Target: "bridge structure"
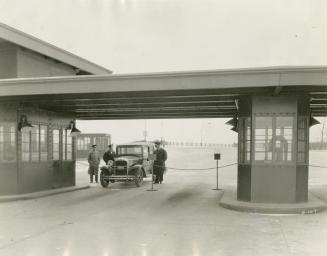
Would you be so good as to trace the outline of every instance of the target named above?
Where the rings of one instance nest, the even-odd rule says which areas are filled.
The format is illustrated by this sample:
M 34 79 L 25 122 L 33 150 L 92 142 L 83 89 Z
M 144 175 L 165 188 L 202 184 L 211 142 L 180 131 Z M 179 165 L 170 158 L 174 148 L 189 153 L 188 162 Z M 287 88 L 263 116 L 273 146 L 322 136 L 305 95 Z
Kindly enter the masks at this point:
M 110 70 L 105 69 L 7 26 L 0 25 L 0 54 L 6 54 L 6 64 L 0 63 L 1 71 L 0 78 L 0 141 L 1 145 L 0 172 L 1 179 L 0 194 L 8 194 L 23 193 L 55 187 L 74 185 L 75 155 L 75 141 L 68 133 L 74 120 L 95 120 L 183 118 L 232 118 L 231 122 L 238 133 L 238 167 L 237 200 L 253 203 L 296 203 L 308 201 L 309 126 L 314 124 L 314 117 L 327 115 L 327 67 L 307 66 L 270 67 L 218 70 L 140 74 L 111 74 Z M 21 123 L 27 119 L 35 129 L 27 133 L 21 130 Z

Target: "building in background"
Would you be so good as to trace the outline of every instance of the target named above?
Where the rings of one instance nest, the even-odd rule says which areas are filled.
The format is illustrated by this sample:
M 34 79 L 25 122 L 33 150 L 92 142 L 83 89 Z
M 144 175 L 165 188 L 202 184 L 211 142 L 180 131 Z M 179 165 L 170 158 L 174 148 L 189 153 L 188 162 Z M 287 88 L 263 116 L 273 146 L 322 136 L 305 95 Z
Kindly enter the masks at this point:
M 77 136 L 77 145 L 76 158 L 79 159 L 86 159 L 90 150 L 92 145 L 95 144 L 97 145 L 97 149 L 102 155 L 107 149 L 108 145 L 112 144 L 111 143 L 111 136 L 110 134 L 96 133 L 83 133 Z

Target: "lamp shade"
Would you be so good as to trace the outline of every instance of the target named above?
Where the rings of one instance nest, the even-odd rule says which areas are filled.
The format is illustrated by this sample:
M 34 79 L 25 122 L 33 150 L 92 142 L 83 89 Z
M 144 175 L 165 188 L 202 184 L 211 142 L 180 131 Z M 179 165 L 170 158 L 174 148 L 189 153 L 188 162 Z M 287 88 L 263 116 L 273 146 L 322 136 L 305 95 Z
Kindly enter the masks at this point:
M 230 130 L 235 131 L 233 132 L 238 132 L 238 121 L 237 117 L 234 116 L 234 117 L 225 123 L 225 124 L 233 126 Z
M 317 124 L 321 124 L 320 123 L 318 120 L 311 116 L 310 119 L 309 123 L 309 127 L 313 126 Z
M 27 117 L 26 115 L 21 115 L 20 120 L 18 124 L 18 130 L 22 132 L 29 132 L 33 130 L 33 126 L 28 122 Z
M 235 132 L 238 132 L 238 128 L 239 127 L 235 126 L 230 129 L 231 130 Z
M 233 117 L 233 118 L 226 122 L 225 124 L 233 126 L 236 126 L 238 121 L 236 117 Z
M 29 132 L 33 130 L 33 126 L 29 123 L 28 122 L 23 126 L 22 126 L 21 130 L 20 128 L 21 132 Z
M 74 124 L 70 134 L 70 136 L 75 137 L 79 135 L 80 133 L 81 135 L 81 131 L 75 127 L 75 124 Z

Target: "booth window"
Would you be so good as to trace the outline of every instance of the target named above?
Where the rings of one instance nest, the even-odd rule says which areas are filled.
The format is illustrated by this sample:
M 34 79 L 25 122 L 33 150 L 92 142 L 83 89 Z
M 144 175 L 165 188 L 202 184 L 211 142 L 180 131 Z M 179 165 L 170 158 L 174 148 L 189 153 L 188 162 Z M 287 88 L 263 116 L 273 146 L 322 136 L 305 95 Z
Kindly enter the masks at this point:
M 1 122 L 0 125 L 0 162 L 11 162 L 16 160 L 16 132 L 15 123 L 7 122 Z
M 72 152 L 73 152 L 72 149 L 72 138 L 71 136 L 67 134 L 67 149 L 66 160 L 71 160 L 73 159 Z
M 66 129 L 62 129 L 62 160 L 72 160 L 73 158 L 73 140 L 72 138 L 69 134 Z
M 258 116 L 255 119 L 255 136 L 255 161 L 260 161 L 264 163 L 274 163 L 289 162 L 293 161 L 293 124 L 294 116 Z
M 66 134 L 67 130 L 66 129 L 62 129 L 62 160 L 66 160 L 66 142 L 67 144 L 66 139 Z
M 30 161 L 30 159 L 31 153 L 30 155 L 31 149 L 31 142 L 30 131 L 22 131 L 22 151 L 21 160 L 24 161 Z
M 301 164 L 303 164 L 307 163 L 307 160 L 306 153 L 308 149 L 307 148 L 308 137 L 307 134 L 307 126 L 308 126 L 307 122 L 308 122 L 306 117 L 299 117 L 298 120 L 298 143 L 297 158 L 297 162 Z
M 246 164 L 250 163 L 251 157 L 251 118 L 247 117 L 248 118 L 239 118 L 239 141 L 240 145 L 239 158 L 239 162 L 242 164 Z
M 260 117 L 256 117 L 255 120 L 255 131 L 254 136 L 255 134 L 254 155 L 255 161 L 262 161 L 268 163 L 272 162 L 272 146 L 273 124 L 273 117 L 267 116 L 262 116 Z
M 40 125 L 40 160 L 48 160 L 48 127 L 45 125 Z
M 60 131 L 57 129 L 55 129 L 52 131 L 53 135 L 53 160 L 59 160 L 60 148 Z
M 31 132 L 31 161 L 39 161 L 39 139 L 40 135 L 39 131 L 40 131 L 38 126 L 34 125 L 33 128 L 33 130 Z
M 292 161 L 292 151 L 293 129 L 293 117 L 288 116 L 284 116 L 282 117 L 276 117 L 276 135 L 274 139 L 275 141 L 273 150 L 274 154 L 274 158 L 275 162 L 279 162 Z
M 22 131 L 22 161 L 46 161 L 48 160 L 47 133 L 48 128 L 46 125 L 34 124 L 33 127 L 32 131 L 30 131 L 26 132 Z

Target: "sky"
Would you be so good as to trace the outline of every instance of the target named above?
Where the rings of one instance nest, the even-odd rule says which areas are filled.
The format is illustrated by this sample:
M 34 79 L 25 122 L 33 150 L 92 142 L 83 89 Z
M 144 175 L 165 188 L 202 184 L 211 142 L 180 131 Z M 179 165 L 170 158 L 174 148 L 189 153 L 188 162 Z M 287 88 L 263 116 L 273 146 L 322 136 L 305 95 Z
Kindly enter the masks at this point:
M 298 65 L 327 65 L 327 1 L 321 0 L 160 0 L 0 0 L 0 21 L 105 67 L 116 73 L 137 73 L 235 68 Z M 223 123 L 227 120 L 147 120 L 149 137 L 165 137 L 182 141 L 207 139 L 217 143 L 234 143 L 235 133 L 229 131 L 230 128 Z M 134 138 L 143 137 L 144 120 L 130 121 L 78 122 L 83 132 L 107 132 L 112 134 L 114 139 L 122 141 L 129 136 Z M 319 127 L 312 129 L 311 138 L 319 138 Z
M 187 142 L 229 144 L 237 142 L 237 133 L 230 130 L 232 127 L 224 124 L 228 119 L 221 119 L 213 118 L 211 119 L 190 119 L 176 120 L 170 119 L 148 120 L 143 120 L 99 121 L 94 122 L 92 121 L 78 121 L 77 126 L 82 132 L 86 131 L 93 133 L 107 133 L 112 134 L 112 143 L 122 143 L 140 140 L 144 139 L 144 131 L 147 131 L 147 140 L 163 139 L 167 141 L 183 142 Z

